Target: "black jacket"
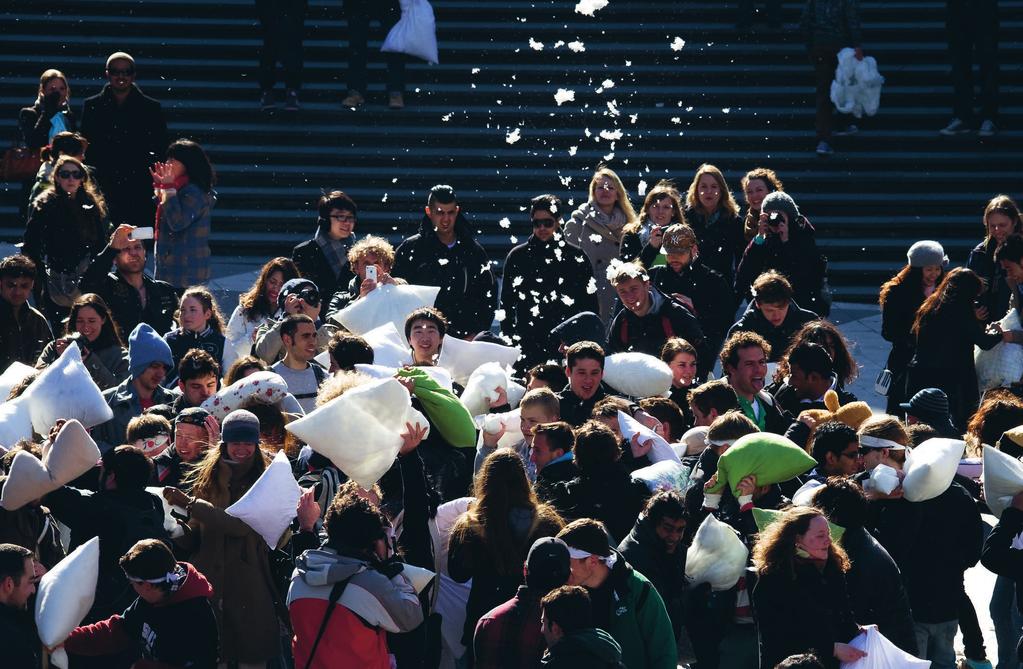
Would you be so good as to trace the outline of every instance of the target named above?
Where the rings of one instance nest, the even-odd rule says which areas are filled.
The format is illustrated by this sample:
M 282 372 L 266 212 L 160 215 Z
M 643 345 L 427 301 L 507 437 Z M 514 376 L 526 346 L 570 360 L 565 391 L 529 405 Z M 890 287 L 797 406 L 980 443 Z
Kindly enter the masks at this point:
M 995 240 L 991 239 L 982 242 L 972 249 L 968 257 L 966 267 L 974 271 L 986 282 L 987 288 L 981 296 L 979 301 L 988 309 L 988 322 L 1000 320 L 1006 313 L 1010 305 L 1011 291 L 1006 280 L 1006 273 L 999 263 L 994 260 L 994 255 L 997 245 Z
M 554 488 L 557 484 L 570 481 L 579 476 L 579 471 L 572 459 L 567 459 L 559 462 L 551 462 L 537 472 L 534 488 L 539 499 L 546 502 L 550 500 Z
M 355 275 L 349 262 L 345 262 L 339 273 L 335 274 L 333 269 L 316 240 L 310 239 L 294 247 L 292 253 L 292 258 L 302 277 L 313 281 L 316 285 L 321 296 L 321 300 L 329 300 L 341 288 L 349 285 Z
M 324 320 L 330 320 L 333 315 L 353 302 L 359 295 L 361 283 L 361 279 L 354 273 L 346 284 L 339 284 L 333 295 L 329 296 L 329 300 L 325 311 L 321 312 Z M 327 298 L 327 294 L 323 294 L 323 298 Z
M 1023 612 L 1023 552 L 1013 546 L 1014 539 L 1023 531 L 1023 512 L 1011 506 L 1004 510 L 999 520 L 984 543 L 981 561 L 985 568 L 998 575 L 1013 579 L 1016 584 L 1016 593 L 1017 607 Z
M 908 653 L 917 655 L 917 644 L 909 602 L 898 567 L 885 549 L 862 527 L 846 528 L 840 543 L 850 559 L 851 567 L 846 576 L 851 603 L 856 622 L 863 625 L 877 624 L 880 632 L 897 646 Z
M 730 285 L 733 281 L 736 267 L 739 263 L 746 245 L 742 221 L 737 217 L 720 211 L 710 217 L 695 208 L 687 207 L 683 213 L 684 221 L 696 232 L 700 257 L 705 264 L 719 273 Z
M 798 417 L 800 412 L 810 409 L 825 409 L 826 407 L 823 401 L 804 402 L 800 400 L 794 388 L 783 380 L 775 389 L 767 389 L 774 397 L 781 409 L 789 413 L 793 417 Z M 840 388 L 836 384 L 833 388 L 838 396 L 840 407 L 857 400 L 855 395 Z
M 828 669 L 837 669 L 839 664 L 833 653 L 833 643 L 849 643 L 859 632 L 849 600 L 845 576 L 833 561 L 829 560 L 822 570 L 812 563 L 797 559 L 794 563 L 794 574 L 782 569 L 777 572 L 759 575 L 752 596 L 760 646 L 760 669 L 770 669 L 790 655 L 802 653 L 814 652 Z
M 924 293 L 919 285 L 911 285 L 905 282 L 890 289 L 882 309 L 882 337 L 893 345 L 887 361 L 887 367 L 894 375 L 904 372 L 912 358 L 916 343 L 912 328 L 917 311 L 925 299 Z
M 532 234 L 526 242 L 513 248 L 506 257 L 503 272 L 501 292 L 501 307 L 506 314 L 501 329 L 511 336 L 527 356 L 527 364 L 534 364 L 546 360 L 552 350 L 550 339 L 553 328 L 579 311 L 598 311 L 596 292 L 588 292 L 593 275 L 590 260 L 580 248 L 569 243 L 559 234 L 549 242 L 543 242 Z M 538 308 L 538 315 L 533 316 L 533 308 Z
M 404 240 L 395 251 L 395 261 L 391 274 L 415 285 L 439 286 L 441 290 L 434 304 L 449 320 L 449 335 L 460 337 L 473 336 L 490 328 L 494 317 L 494 307 L 497 301 L 495 282 L 487 253 L 473 237 L 463 213 L 459 213 L 455 225 L 456 243 L 450 249 L 438 239 L 430 219 L 424 215 L 419 233 Z
M 681 543 L 674 553 L 668 553 L 662 540 L 657 536 L 652 522 L 648 515 L 643 515 L 636 522 L 630 533 L 618 546 L 618 550 L 635 569 L 647 577 L 663 600 L 677 637 L 683 625 L 684 619 L 684 602 L 686 598 L 687 584 L 685 576 L 686 545 Z
M 42 664 L 42 649 L 36 629 L 32 612 L 28 610 L 20 610 L 10 606 L 0 604 L 0 646 L 3 650 L 3 666 L 7 669 L 38 669 Z
M 73 198 L 55 190 L 49 190 L 38 197 L 31 205 L 24 235 L 23 253 L 35 262 L 40 271 L 34 286 L 37 295 L 42 293 L 46 283 L 42 272 L 44 268 L 60 272 L 76 272 L 83 260 L 90 262 L 100 253 L 107 241 L 107 227 L 92 199 L 81 187 Z
M 18 310 L 17 316 L 12 305 L 0 297 L 0 368 L 5 370 L 12 362 L 18 361 L 33 367 L 44 348 L 53 338 L 48 321 L 39 311 L 26 302 Z
M 174 314 L 178 307 L 178 297 L 174 288 L 168 283 L 154 279 L 143 272 L 143 283 L 146 294 L 146 303 L 143 307 L 138 291 L 115 270 L 110 269 L 118 251 L 108 245 L 92 261 L 82 278 L 81 285 L 82 292 L 93 292 L 101 296 L 109 307 L 125 338 L 142 322 L 149 324 L 157 333 L 166 333 L 174 326 Z
M 714 355 L 709 349 L 699 321 L 690 310 L 658 289 L 651 287 L 652 306 L 645 316 L 640 317 L 627 308 L 622 308 L 615 316 L 609 329 L 607 353 L 635 351 L 658 357 L 665 342 L 672 337 L 682 337 L 697 349 L 698 376 L 703 379 L 714 366 Z
M 750 303 L 738 321 L 729 329 L 726 338 L 740 331 L 749 331 L 757 333 L 766 339 L 771 347 L 770 362 L 776 362 L 782 358 L 794 335 L 804 324 L 818 318 L 816 313 L 800 308 L 796 300 L 790 300 L 788 311 L 781 325 L 776 327 L 770 323 L 756 307 L 755 302 Z
M 560 418 L 574 427 L 578 427 L 591 417 L 594 405 L 609 394 L 606 386 L 602 383 L 591 398 L 583 400 L 572 391 L 570 383 L 566 385 L 558 395 L 560 402 Z
M 648 270 L 652 285 L 668 295 L 679 293 L 689 297 L 693 302 L 696 316 L 707 341 L 707 348 L 711 356 L 716 354 L 720 349 L 726 333 L 733 322 L 736 306 L 735 297 L 731 286 L 720 274 L 698 259 L 677 274 L 670 266 L 658 266 Z
M 582 473 L 571 481 L 557 484 L 553 489 L 551 502 L 566 519 L 593 518 L 603 522 L 614 542 L 620 542 L 628 535 L 650 495 L 647 485 L 634 479 L 616 462 L 587 473 Z
M 603 323 L 598 315 L 592 311 L 583 311 L 574 315 L 552 328 L 552 342 L 565 345 L 566 349 L 570 345 L 583 341 L 592 341 L 602 347 L 606 347 L 605 329 Z
M 209 325 L 203 332 L 199 333 L 175 329 L 165 334 L 163 338 L 171 349 L 174 365 L 174 369 L 168 372 L 164 385 L 172 388 L 178 381 L 177 367 L 186 353 L 192 349 L 200 349 L 209 353 L 218 364 L 222 366 L 226 337 L 216 331 Z
M 192 463 L 187 463 L 183 461 L 173 445 L 153 458 L 154 467 L 151 486 L 176 487 L 187 492 L 191 486 L 183 483 L 200 459 Z
M 794 225 L 790 225 L 789 241 L 784 244 L 776 234 L 768 234 L 765 240 L 755 237 L 746 247 L 736 273 L 735 292 L 742 297 L 749 298 L 751 285 L 760 274 L 769 270 L 776 270 L 787 277 L 793 288 L 793 299 L 823 315 L 828 315 L 831 305 L 822 298 L 821 289 L 826 275 L 827 261 L 816 245 L 814 228 L 804 217 L 800 217 Z
M 585 628 L 567 635 L 546 651 L 541 662 L 542 667 L 553 669 L 624 669 L 621 649 L 617 642 L 606 632 L 598 628 Z
M 64 122 L 68 132 L 73 132 L 77 129 L 76 114 L 65 104 L 58 108 L 50 109 L 45 109 L 42 102 L 38 101 L 31 106 L 23 108 L 19 111 L 18 126 L 24 143 L 35 155 L 39 155 L 39 150 L 50 143 L 49 135 L 51 128 L 51 118 L 59 111 L 65 111 Z

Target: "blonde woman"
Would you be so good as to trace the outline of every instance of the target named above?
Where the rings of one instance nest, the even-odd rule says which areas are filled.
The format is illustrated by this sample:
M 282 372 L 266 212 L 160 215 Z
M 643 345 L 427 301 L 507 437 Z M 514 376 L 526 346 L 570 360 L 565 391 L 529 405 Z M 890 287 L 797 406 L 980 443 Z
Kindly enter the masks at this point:
M 625 227 L 635 221 L 636 215 L 622 181 L 615 172 L 608 168 L 603 167 L 597 170 L 590 182 L 588 200 L 571 214 L 571 219 L 565 224 L 565 237 L 568 242 L 581 248 L 590 260 L 596 284 L 600 318 L 605 322 L 609 322 L 616 295 L 606 276 L 606 270 L 611 260 L 618 257 Z
M 647 269 L 657 265 L 665 265 L 665 260 L 660 254 L 662 235 L 669 225 L 683 222 L 681 198 L 673 183 L 665 180 L 660 182 L 648 192 L 637 219 L 624 228 L 619 255 L 623 261 L 631 261 L 638 258 Z
M 696 232 L 701 259 L 704 263 L 724 276 L 729 283 L 733 282 L 736 267 L 743 254 L 746 246 L 741 222 L 738 217 L 738 206 L 720 169 L 710 164 L 703 164 L 697 170 L 687 192 L 685 207 L 683 213 L 685 222 Z

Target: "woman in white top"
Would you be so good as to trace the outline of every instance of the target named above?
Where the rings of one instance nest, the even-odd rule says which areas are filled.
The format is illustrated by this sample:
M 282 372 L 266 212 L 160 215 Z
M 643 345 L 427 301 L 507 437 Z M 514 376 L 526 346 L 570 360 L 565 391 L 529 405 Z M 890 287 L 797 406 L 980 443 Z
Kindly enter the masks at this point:
M 284 257 L 277 257 L 265 263 L 251 288 L 240 296 L 238 305 L 231 315 L 227 328 L 223 364 L 223 369 L 228 369 L 236 359 L 249 355 L 257 329 L 271 317 L 278 309 L 277 300 L 281 287 L 289 280 L 300 276 L 297 268 L 291 259 Z

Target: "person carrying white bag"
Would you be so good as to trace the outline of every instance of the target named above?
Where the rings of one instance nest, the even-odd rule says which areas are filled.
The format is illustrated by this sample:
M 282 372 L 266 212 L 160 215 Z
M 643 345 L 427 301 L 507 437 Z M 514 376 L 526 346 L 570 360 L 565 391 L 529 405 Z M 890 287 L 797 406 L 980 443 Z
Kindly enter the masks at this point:
M 393 26 L 399 21 L 400 9 L 398 0 L 343 0 L 343 11 L 347 24 L 348 50 L 347 54 L 348 68 L 346 76 L 347 88 L 346 96 L 341 103 L 343 107 L 356 109 L 366 104 L 367 83 L 367 58 L 370 21 L 379 21 L 381 32 L 389 26 Z M 388 96 L 388 108 L 396 110 L 404 108 L 405 62 L 407 57 L 402 53 L 385 53 L 387 75 L 386 88 Z

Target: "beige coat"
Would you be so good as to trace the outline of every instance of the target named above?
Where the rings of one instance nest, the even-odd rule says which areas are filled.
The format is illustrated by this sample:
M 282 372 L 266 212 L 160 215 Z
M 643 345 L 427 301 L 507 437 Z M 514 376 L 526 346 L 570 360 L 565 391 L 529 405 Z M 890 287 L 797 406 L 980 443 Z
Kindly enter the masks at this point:
M 568 242 L 580 247 L 590 260 L 597 288 L 597 295 L 601 318 L 605 325 L 609 322 L 617 294 L 607 279 L 606 272 L 611 260 L 619 257 L 622 232 L 627 222 L 625 214 L 622 210 L 616 207 L 610 215 L 603 213 L 594 202 L 586 202 L 572 213 L 571 219 L 565 224 L 565 237 Z

